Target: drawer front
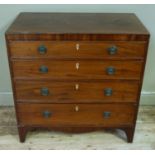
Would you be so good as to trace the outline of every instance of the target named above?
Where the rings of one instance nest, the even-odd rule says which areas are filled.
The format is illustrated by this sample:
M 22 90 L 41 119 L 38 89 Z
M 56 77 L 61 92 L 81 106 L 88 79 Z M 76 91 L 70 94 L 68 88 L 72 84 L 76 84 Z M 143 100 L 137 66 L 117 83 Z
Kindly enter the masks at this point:
M 66 42 L 38 41 L 12 41 L 14 42 L 10 42 L 10 47 L 11 57 L 16 58 L 28 58 L 32 57 L 39 58 L 59 58 L 57 59 L 64 58 L 87 58 L 85 59 L 92 58 L 102 59 L 105 58 L 143 58 L 145 54 L 145 50 L 146 42 L 95 42 Z
M 29 60 L 22 60 L 18 61 L 14 61 L 12 62 L 13 66 L 14 77 L 18 79 L 28 78 L 31 79 L 39 79 L 43 78 L 50 79 L 98 79 L 130 79 L 139 80 L 141 75 L 142 67 L 143 62 L 141 61 L 81 61 L 83 60 L 77 61 L 72 61 L 42 60 L 33 60 L 35 61 Z
M 97 104 L 46 104 L 30 104 L 27 103 L 23 104 L 17 104 L 19 119 L 20 124 L 25 125 L 33 125 L 62 126 L 80 126 L 78 125 L 87 126 L 107 126 L 105 127 L 111 126 L 130 125 L 134 124 L 133 123 L 135 112 L 135 106 L 131 104 L 126 105 L 118 104 L 113 105 L 111 104 L 101 104 L 103 105 Z
M 98 103 L 109 102 L 136 102 L 138 93 L 138 86 L 139 86 L 138 82 L 130 82 L 126 81 L 117 82 L 113 81 L 113 82 L 108 81 L 100 82 L 52 82 L 26 81 L 16 81 L 16 91 L 17 101 L 20 102 L 34 102 L 63 103 L 71 102 L 78 103 L 84 102 L 87 103 L 93 102 L 95 103 L 100 102 Z

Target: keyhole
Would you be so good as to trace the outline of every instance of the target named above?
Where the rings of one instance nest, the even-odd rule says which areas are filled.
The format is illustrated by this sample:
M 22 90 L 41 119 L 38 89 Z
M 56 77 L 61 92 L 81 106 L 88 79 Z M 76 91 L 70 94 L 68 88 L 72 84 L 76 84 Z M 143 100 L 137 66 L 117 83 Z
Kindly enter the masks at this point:
M 79 84 L 75 84 L 75 89 L 78 90 L 79 88 Z
M 77 63 L 76 64 L 75 66 L 77 70 L 79 69 L 79 65 L 81 64 Z
M 76 44 L 76 50 L 78 51 L 80 47 L 80 45 L 78 44 Z
M 76 104 L 75 109 L 75 111 L 78 112 L 79 110 L 79 108 Z

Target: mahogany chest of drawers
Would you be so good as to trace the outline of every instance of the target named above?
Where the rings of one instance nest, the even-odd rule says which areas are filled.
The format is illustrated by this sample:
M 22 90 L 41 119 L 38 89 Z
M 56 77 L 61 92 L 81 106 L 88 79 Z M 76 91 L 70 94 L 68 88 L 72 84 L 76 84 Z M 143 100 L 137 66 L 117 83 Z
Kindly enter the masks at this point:
M 6 33 L 6 38 L 13 91 L 19 135 L 21 143 L 25 141 L 25 137 L 27 132 L 34 129 L 41 128 L 73 131 L 78 132 L 107 128 L 122 129 L 126 133 L 128 142 L 132 142 L 133 138 L 137 115 L 142 84 L 145 64 L 149 39 L 149 32 L 134 14 L 98 13 L 21 13 L 9 28 Z

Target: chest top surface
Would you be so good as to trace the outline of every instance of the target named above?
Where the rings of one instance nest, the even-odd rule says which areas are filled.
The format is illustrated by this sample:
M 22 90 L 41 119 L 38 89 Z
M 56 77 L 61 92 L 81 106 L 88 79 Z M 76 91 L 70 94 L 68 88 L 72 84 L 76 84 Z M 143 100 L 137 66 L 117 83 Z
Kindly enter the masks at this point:
M 136 16 L 135 14 L 129 13 L 20 13 L 13 23 L 12 24 L 8 29 L 6 33 L 7 34 L 139 34 L 148 35 L 148 31 Z

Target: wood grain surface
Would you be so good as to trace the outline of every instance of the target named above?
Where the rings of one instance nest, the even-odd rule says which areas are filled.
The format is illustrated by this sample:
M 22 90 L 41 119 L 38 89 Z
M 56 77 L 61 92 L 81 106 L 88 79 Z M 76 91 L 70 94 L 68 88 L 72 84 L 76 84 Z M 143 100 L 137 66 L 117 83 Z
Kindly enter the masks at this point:
M 110 61 L 106 60 L 102 61 L 79 60 L 69 61 L 59 60 L 61 61 L 53 60 L 44 60 L 46 59 L 38 60 L 24 60 L 20 59 L 12 62 L 13 70 L 15 79 L 33 79 L 37 80 L 42 79 L 65 80 L 91 80 L 98 79 L 96 80 L 111 79 L 125 79 L 136 80 L 140 80 L 140 76 L 142 71 L 142 67 L 143 61 Z M 109 68 L 113 68 L 114 70 L 115 71 L 111 74 L 107 72 Z M 43 70 L 39 70 L 43 68 L 47 68 L 49 70 L 46 72 L 41 71 Z
M 80 42 L 66 41 L 11 41 L 9 45 L 11 50 L 10 50 L 12 59 L 13 58 L 56 58 L 58 59 L 63 58 L 67 58 L 94 59 L 116 59 L 120 58 L 133 59 L 141 59 L 144 57 L 145 51 L 146 42 L 137 42 L 131 41 L 133 42 L 119 41 L 114 42 L 106 41 L 95 41 L 89 42 L 83 41 L 85 42 L 79 41 Z M 117 49 L 117 53 L 112 55 L 110 55 L 108 51 L 110 47 L 113 47 L 114 45 Z M 38 50 L 39 46 L 44 46 L 47 50 L 45 54 L 40 54 Z M 78 50 L 77 48 L 78 45 Z
M 134 119 L 135 107 L 134 105 L 125 105 L 119 104 L 115 105 L 103 104 L 102 105 L 98 104 L 88 104 L 90 105 L 84 104 L 77 105 L 75 104 L 50 104 L 52 105 L 46 104 L 28 104 L 24 103 L 26 104 L 19 104 L 17 105 L 20 116 L 20 123 L 23 125 L 35 125 L 56 126 L 80 126 L 78 125 L 87 126 L 118 126 L 123 124 L 124 125 L 132 125 Z M 47 118 L 43 116 L 43 111 L 47 111 L 51 112 L 51 116 Z M 104 112 L 110 112 L 110 116 L 108 118 L 104 117 Z M 79 111 L 74 110 L 78 105 Z
M 136 102 L 137 99 L 138 89 L 139 84 L 136 82 L 128 82 L 124 81 L 118 82 L 114 81 L 94 82 L 50 82 L 24 81 L 16 81 L 16 91 L 17 101 L 20 102 L 35 102 L 60 103 L 58 102 L 64 103 L 68 102 L 75 103 L 80 103 L 84 102 L 89 103 L 94 103 L 98 102 L 102 103 L 111 102 L 115 103 L 116 102 Z M 41 92 L 42 88 L 44 88 L 48 89 L 49 93 L 47 96 L 43 96 Z M 109 88 L 113 89 L 112 90 L 112 95 L 108 96 L 106 96 L 104 91 Z M 76 85 L 78 85 L 78 89 L 76 89 Z

